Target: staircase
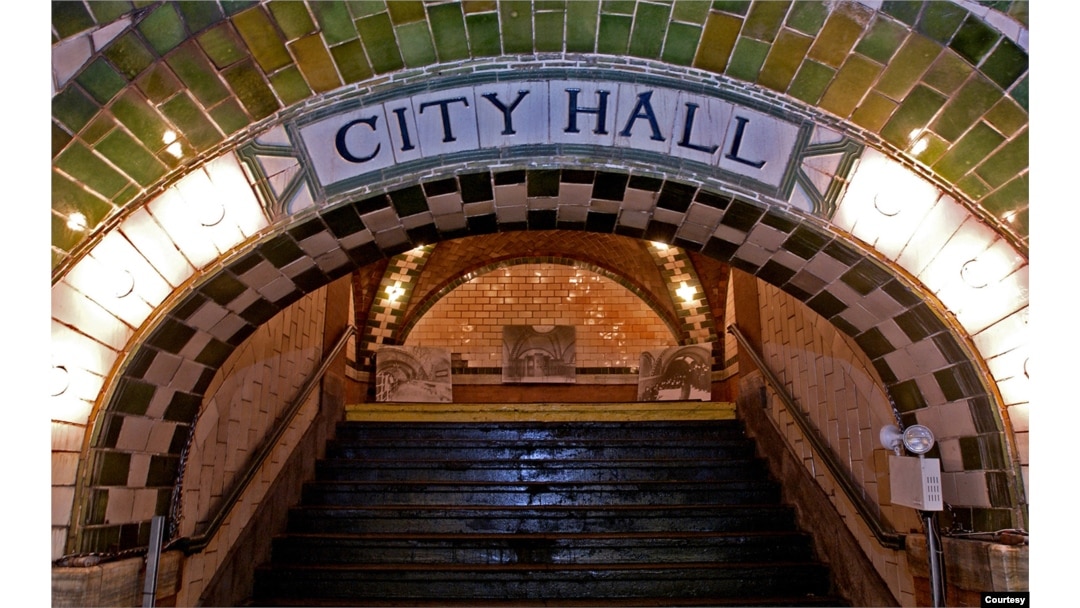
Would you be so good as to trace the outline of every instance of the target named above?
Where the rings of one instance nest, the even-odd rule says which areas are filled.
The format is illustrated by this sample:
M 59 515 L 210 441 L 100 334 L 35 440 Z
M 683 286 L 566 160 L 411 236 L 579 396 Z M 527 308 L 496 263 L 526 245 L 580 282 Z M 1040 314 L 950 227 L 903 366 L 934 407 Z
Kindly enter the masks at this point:
M 844 603 L 831 592 L 828 568 L 814 560 L 809 538 L 796 529 L 792 509 L 779 503 L 779 493 L 737 420 L 586 422 L 342 422 L 317 467 L 316 479 L 305 486 L 301 504 L 290 510 L 286 532 L 273 539 L 271 562 L 257 569 L 254 599 L 255 605 L 429 605 L 836 606 Z

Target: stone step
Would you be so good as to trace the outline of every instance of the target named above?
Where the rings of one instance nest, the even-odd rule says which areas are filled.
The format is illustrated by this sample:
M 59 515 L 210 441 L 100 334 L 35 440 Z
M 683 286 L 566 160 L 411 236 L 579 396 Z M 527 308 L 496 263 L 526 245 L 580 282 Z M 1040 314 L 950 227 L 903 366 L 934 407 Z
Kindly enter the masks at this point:
M 676 531 L 661 533 L 621 533 L 560 535 L 544 534 L 293 534 L 273 539 L 272 557 L 277 564 L 446 563 L 470 564 L 545 563 L 554 564 L 591 563 L 603 564 L 628 563 L 745 562 L 766 561 L 781 556 L 790 561 L 811 560 L 812 554 L 809 537 L 799 532 L 756 532 L 725 533 Z
M 506 441 L 483 442 L 477 441 L 457 442 L 431 440 L 392 444 L 382 441 L 335 443 L 327 446 L 327 457 L 341 459 L 408 460 L 436 458 L 443 460 L 493 460 L 536 461 L 581 459 L 594 460 L 616 460 L 645 457 L 657 460 L 676 459 L 746 459 L 754 456 L 754 445 L 744 440 L 732 441 L 696 441 L 686 440 L 669 444 L 643 444 L 639 442 L 561 441 L 522 441 L 514 443 Z
M 643 442 L 654 439 L 666 441 L 678 440 L 683 437 L 713 439 L 731 439 L 746 438 L 743 423 L 737 420 L 711 420 L 707 421 L 652 421 L 629 426 L 625 423 L 605 422 L 540 422 L 487 422 L 468 424 L 453 422 L 427 422 L 405 423 L 375 421 L 367 422 L 346 421 L 338 424 L 335 437 L 341 441 L 357 439 L 412 440 L 435 439 L 447 440 L 462 439 L 503 440 L 635 440 Z
M 331 506 L 399 505 L 516 506 L 570 505 L 581 506 L 692 504 L 706 503 L 723 504 L 759 504 L 779 501 L 780 496 L 777 484 L 765 480 L 715 481 L 697 482 L 679 481 L 604 482 L 588 483 L 560 482 L 445 482 L 435 481 L 413 482 L 352 482 L 330 481 L 311 482 L 304 486 L 302 499 L 305 504 Z
M 382 505 L 359 507 L 298 506 L 290 510 L 287 531 L 291 533 L 348 533 L 459 534 L 482 533 L 566 534 L 624 532 L 666 532 L 671 530 L 700 532 L 795 531 L 793 512 L 789 507 L 775 504 L 744 505 L 696 504 L 692 505 L 630 505 L 599 507 L 587 507 L 560 505 L 542 506 L 390 506 Z
M 359 605 L 368 605 L 371 601 L 388 598 L 411 605 L 421 602 L 443 602 L 447 600 L 466 600 L 480 604 L 509 598 L 540 599 L 560 606 L 564 601 L 621 600 L 633 605 L 638 598 L 678 598 L 678 605 L 685 599 L 791 597 L 820 598 L 829 593 L 829 575 L 824 566 L 802 562 L 773 561 L 764 563 L 594 564 L 509 564 L 478 566 L 467 564 L 371 564 L 301 566 L 284 565 L 256 572 L 257 588 L 280 602 L 344 599 Z
M 648 481 L 680 480 L 700 481 L 761 478 L 767 474 L 763 460 L 755 458 L 724 459 L 706 458 L 656 460 L 644 458 L 615 459 L 597 459 L 551 460 L 522 462 L 501 460 L 457 460 L 447 461 L 434 459 L 409 461 L 366 459 L 329 459 L 316 462 L 316 478 L 322 480 L 361 481 L 421 481 L 435 479 L 450 481 L 553 482 Z

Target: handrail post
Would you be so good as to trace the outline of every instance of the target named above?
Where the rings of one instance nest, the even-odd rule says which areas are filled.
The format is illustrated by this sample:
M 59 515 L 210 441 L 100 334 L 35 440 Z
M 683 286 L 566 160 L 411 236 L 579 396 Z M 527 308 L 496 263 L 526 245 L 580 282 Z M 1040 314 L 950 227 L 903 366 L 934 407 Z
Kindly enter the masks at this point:
M 165 517 L 161 515 L 154 515 L 151 520 L 150 543 L 146 559 L 146 574 L 145 578 L 142 604 L 143 608 L 150 608 L 155 607 L 158 578 L 158 572 L 160 563 Z

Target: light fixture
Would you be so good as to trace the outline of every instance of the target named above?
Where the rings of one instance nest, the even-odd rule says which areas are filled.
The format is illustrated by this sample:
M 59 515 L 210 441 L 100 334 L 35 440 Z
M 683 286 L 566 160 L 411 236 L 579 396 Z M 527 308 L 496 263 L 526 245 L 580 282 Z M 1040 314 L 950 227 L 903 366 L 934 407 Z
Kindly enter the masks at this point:
M 669 247 L 667 244 L 654 241 L 650 241 L 652 246 L 659 251 L 666 251 Z
M 200 224 L 205 227 L 211 227 L 217 225 L 224 218 L 225 212 L 224 205 L 219 201 L 215 199 L 205 199 L 197 203 L 197 211 Z
M 69 373 L 66 367 L 62 365 L 53 365 L 50 373 L 49 380 L 50 390 L 51 396 L 55 397 L 63 394 L 68 389 L 70 381 L 69 378 Z
M 902 455 L 902 448 L 906 448 L 910 452 L 917 455 L 924 455 L 933 448 L 935 441 L 933 433 L 929 428 L 923 425 L 916 424 L 906 427 L 902 432 L 897 425 L 889 425 L 882 428 L 879 434 L 879 439 L 883 447 L 892 451 L 898 456 Z
M 118 299 L 123 298 L 132 293 L 134 286 L 134 277 L 131 272 L 125 269 L 120 269 L 113 272 L 111 277 L 113 285 L 113 295 Z
M 985 287 L 989 284 L 984 265 L 977 258 L 973 258 L 964 263 L 960 272 L 962 280 L 968 285 L 973 288 L 980 289 Z
M 86 230 L 88 226 L 88 222 L 86 216 L 80 212 L 74 212 L 69 214 L 67 219 L 66 226 L 73 231 L 81 232 Z
M 178 141 L 177 134 L 171 130 L 167 130 L 163 135 L 163 142 L 166 146 L 166 152 L 178 159 L 183 155 L 182 144 Z
M 389 302 L 395 302 L 402 294 L 403 296 L 405 290 L 399 285 L 401 284 L 397 282 L 393 285 L 387 285 L 386 290 Z
M 695 287 L 689 285 L 684 281 L 676 291 L 677 294 L 687 303 L 694 301 L 697 291 Z
M 883 215 L 889 217 L 893 217 L 900 213 L 902 207 L 899 198 L 896 193 L 888 192 L 880 192 L 874 195 L 874 206 L 877 211 Z

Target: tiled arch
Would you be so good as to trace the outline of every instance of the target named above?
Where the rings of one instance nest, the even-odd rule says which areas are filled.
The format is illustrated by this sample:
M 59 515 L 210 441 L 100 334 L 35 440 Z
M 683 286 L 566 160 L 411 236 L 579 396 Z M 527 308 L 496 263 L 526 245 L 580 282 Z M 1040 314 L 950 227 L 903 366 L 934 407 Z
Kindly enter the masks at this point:
M 139 546 L 148 530 L 148 521 L 99 523 L 112 487 L 171 488 L 178 447 L 214 369 L 245 336 L 282 306 L 356 267 L 404 251 L 417 242 L 510 229 L 568 228 L 666 240 L 748 271 L 794 295 L 857 341 L 874 363 L 906 421 L 916 420 L 945 403 L 967 411 L 964 466 L 985 487 L 980 530 L 1017 524 L 1024 505 L 1014 442 L 1000 395 L 1011 374 L 993 366 L 1011 351 L 984 345 L 989 335 L 1024 331 L 1021 312 L 967 329 L 968 310 L 959 311 L 918 286 L 930 264 L 901 265 L 881 236 L 840 212 L 837 227 L 763 201 L 737 198 L 714 183 L 704 187 L 683 175 L 644 174 L 626 162 L 634 191 L 656 209 L 657 185 L 676 184 L 689 210 L 637 209 L 638 222 L 622 222 L 626 199 L 584 211 L 585 221 L 564 225 L 547 207 L 510 227 L 496 206 L 469 215 L 452 230 L 401 220 L 389 185 L 366 192 L 405 238 L 379 243 L 353 200 L 296 216 L 285 226 L 256 221 L 238 228 L 240 247 L 201 252 L 190 278 L 154 287 L 165 294 L 150 311 L 105 311 L 68 284 L 126 219 L 144 219 L 151 204 L 171 194 L 169 187 L 230 156 L 229 151 L 341 86 L 390 85 L 396 76 L 431 76 L 471 59 L 489 67 L 558 58 L 605 58 L 636 72 L 650 61 L 687 76 L 702 71 L 730 79 L 789 109 L 817 108 L 819 120 L 858 133 L 861 139 L 941 183 L 955 204 L 942 214 L 966 231 L 996 231 L 998 241 L 1026 253 L 1027 167 L 1027 31 L 1000 13 L 970 2 L 912 3 L 781 3 L 759 1 L 661 5 L 646 2 L 545 4 L 479 3 L 437 5 L 364 3 L 161 3 L 136 9 L 125 3 L 54 3 L 53 202 L 54 286 L 54 331 L 87 346 L 84 365 L 104 378 L 86 399 L 98 404 L 72 518 L 71 552 Z M 126 417 L 153 416 L 158 442 L 136 453 L 116 444 Z M 134 329 L 105 336 L 72 322 L 72 307 L 84 307 L 88 318 L 131 314 Z M 72 212 L 82 212 L 90 230 L 81 232 L 66 226 Z M 132 244 L 153 265 L 152 244 Z M 679 226 L 692 226 L 693 239 L 674 238 Z M 131 343 L 135 350 L 121 361 L 109 359 Z M 253 188 L 281 186 L 269 178 Z
M 403 244 L 384 250 L 371 241 L 359 246 L 350 246 L 366 228 L 361 220 L 366 199 L 315 211 L 226 260 L 166 312 L 127 361 L 95 423 L 83 509 L 84 522 L 72 522 L 77 538 L 73 551 L 127 549 L 146 538 L 148 522 L 101 522 L 110 489 L 119 486 L 164 490 L 172 488 L 185 436 L 215 370 L 245 338 L 283 307 L 332 280 L 414 244 Z M 981 457 L 970 462 L 972 472 L 984 476 L 990 493 L 989 525 L 1010 525 L 1017 505 L 1011 461 L 995 396 L 989 391 L 977 359 L 924 293 L 893 269 L 857 247 L 848 238 L 825 231 L 788 210 L 772 209 L 690 183 L 690 200 L 714 213 L 713 234 L 704 244 L 681 241 L 680 245 L 733 265 L 787 291 L 856 340 L 872 360 L 906 423 L 914 422 L 922 412 L 943 403 L 966 403 Z M 162 443 L 135 450 L 117 444 L 124 424 L 132 418 L 150 417 L 173 432 L 154 434 Z M 915 353 L 934 362 L 933 388 L 894 361 L 903 361 Z M 495 209 L 471 222 L 467 234 L 482 234 L 500 230 Z M 617 205 L 642 194 L 627 182 Z M 132 458 L 149 458 L 149 465 L 136 480 Z M 541 231 L 558 226 L 554 216 L 552 222 L 510 228 Z M 609 219 L 597 218 L 610 231 L 619 232 L 618 212 Z M 629 230 L 638 238 L 650 238 L 649 226 Z M 341 265 L 319 264 L 340 251 Z M 588 221 L 576 229 L 605 231 Z M 651 194 L 655 202 L 663 185 L 658 183 Z M 695 217 L 689 209 L 681 221 Z M 574 170 L 575 186 L 581 176 Z

